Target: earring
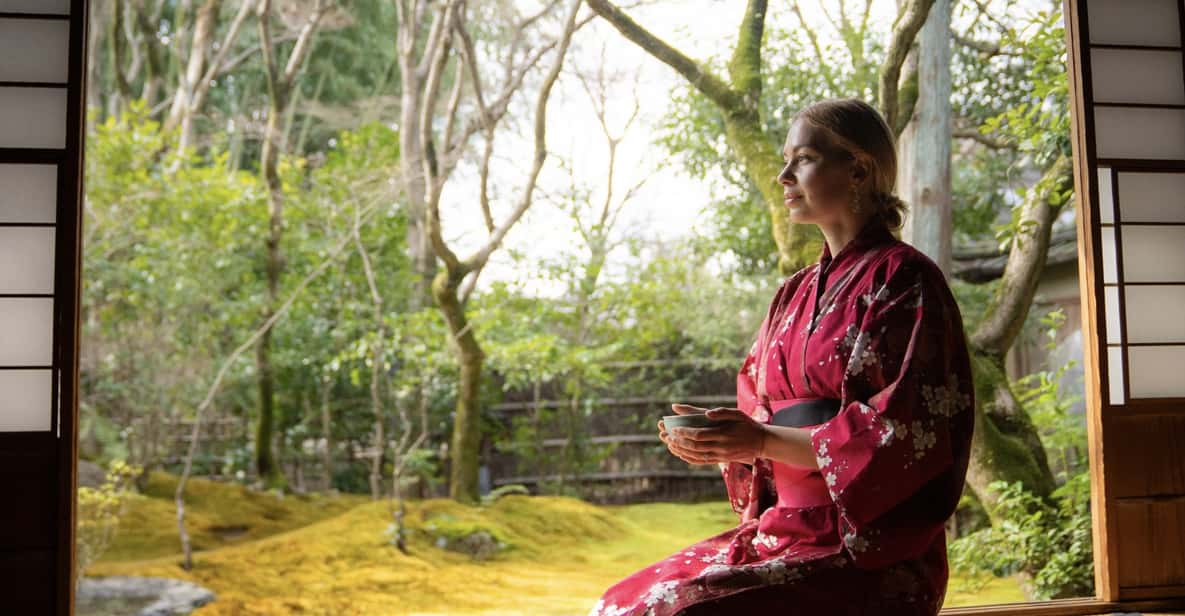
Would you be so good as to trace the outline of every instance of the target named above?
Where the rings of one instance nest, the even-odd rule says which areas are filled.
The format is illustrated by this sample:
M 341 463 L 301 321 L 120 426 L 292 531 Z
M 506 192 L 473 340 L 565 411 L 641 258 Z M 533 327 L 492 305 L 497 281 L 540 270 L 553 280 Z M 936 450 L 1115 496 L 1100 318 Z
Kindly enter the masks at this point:
M 856 184 L 851 184 L 851 194 L 852 196 L 850 204 L 850 208 L 853 214 L 860 214 L 861 210 L 861 207 L 859 199 L 859 195 Z

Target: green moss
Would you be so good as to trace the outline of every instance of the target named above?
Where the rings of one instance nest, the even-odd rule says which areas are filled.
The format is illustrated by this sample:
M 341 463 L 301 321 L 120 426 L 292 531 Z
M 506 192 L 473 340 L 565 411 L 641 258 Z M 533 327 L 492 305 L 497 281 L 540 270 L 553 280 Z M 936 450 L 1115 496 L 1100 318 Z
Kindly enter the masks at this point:
M 278 495 L 274 493 L 253 491 L 239 485 L 192 479 L 186 484 L 186 526 L 194 550 L 206 550 L 259 539 L 303 526 L 340 514 L 370 499 L 356 495 L 327 496 L 323 495 Z M 180 543 L 176 522 L 176 510 L 173 498 L 177 483 L 177 477 L 165 473 L 153 472 L 142 495 L 130 495 L 114 541 L 101 558 L 110 561 L 140 560 L 180 553 Z
M 386 502 L 364 503 L 329 519 L 253 541 L 196 553 L 193 571 L 181 571 L 177 554 L 132 562 L 100 562 L 91 568 L 91 575 L 157 575 L 191 580 L 217 591 L 219 600 L 197 611 L 194 616 L 309 614 L 427 614 L 520 613 L 585 614 L 605 589 L 627 575 L 689 545 L 734 527 L 738 520 L 725 501 L 696 504 L 659 503 L 601 508 L 572 498 L 509 495 L 488 506 L 469 506 L 443 499 L 407 502 L 410 554 L 402 554 L 389 544 L 386 531 L 392 520 L 392 507 Z M 515 546 L 485 562 L 434 546 L 430 525 L 440 532 L 459 533 L 483 530 Z M 143 504 L 140 511 L 155 512 L 154 524 L 168 524 L 173 511 L 163 499 L 145 498 L 163 505 L 155 510 Z M 999 586 L 1004 600 L 1021 600 L 1019 592 L 1006 596 L 1015 585 L 1006 580 Z M 250 505 L 238 504 L 240 515 Z M 968 597 L 970 603 L 982 603 L 975 596 Z

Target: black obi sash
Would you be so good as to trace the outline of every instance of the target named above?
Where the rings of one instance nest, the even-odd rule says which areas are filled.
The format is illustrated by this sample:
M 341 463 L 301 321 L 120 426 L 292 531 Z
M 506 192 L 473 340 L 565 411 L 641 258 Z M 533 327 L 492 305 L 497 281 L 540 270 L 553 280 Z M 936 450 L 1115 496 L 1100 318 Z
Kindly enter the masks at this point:
M 772 409 L 772 417 L 769 423 L 773 425 L 792 427 L 805 427 L 824 423 L 837 415 L 840 409 L 840 399 L 820 398 L 798 402 L 776 409 Z

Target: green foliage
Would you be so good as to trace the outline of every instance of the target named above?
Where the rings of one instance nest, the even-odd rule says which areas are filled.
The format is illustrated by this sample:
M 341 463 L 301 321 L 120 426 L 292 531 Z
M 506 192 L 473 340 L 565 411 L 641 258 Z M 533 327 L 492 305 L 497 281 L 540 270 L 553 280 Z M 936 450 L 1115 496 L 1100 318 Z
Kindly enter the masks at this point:
M 532 392 L 537 384 L 542 398 L 563 400 L 560 405 L 527 410 L 509 418 L 508 427 L 492 433 L 497 450 L 515 454 L 521 474 L 562 476 L 559 480 L 542 482 L 538 488 L 542 494 L 581 495 L 570 479 L 576 475 L 600 470 L 602 461 L 613 454 L 615 444 L 593 445 L 588 428 L 598 410 L 592 403 L 593 398 L 678 397 L 693 389 L 700 373 L 686 365 L 662 366 L 664 360 L 686 358 L 713 358 L 720 363 L 704 367 L 735 369 L 751 342 L 773 289 L 767 278 L 726 280 L 712 269 L 711 251 L 695 239 L 631 244 L 631 259 L 635 264 L 627 277 L 607 276 L 584 296 L 579 291 L 581 265 L 579 254 L 544 266 L 570 284 L 567 295 L 556 301 L 540 300 L 509 284 L 494 284 L 488 293 L 473 298 L 473 324 L 486 344 L 489 363 L 505 391 Z M 660 364 L 650 369 L 609 368 L 611 362 L 649 362 Z M 649 419 L 641 425 L 615 426 L 621 434 L 655 429 Z M 567 438 L 567 447 L 543 449 L 539 442 L 545 438 Z
M 254 236 L 265 228 L 257 179 L 246 173 L 227 173 L 220 154 L 202 160 L 190 152 L 177 154 L 167 145 L 172 136 L 164 134 L 143 105 L 134 103 L 126 115 L 106 118 L 88 139 L 82 335 L 82 423 L 91 430 L 83 436 L 97 446 L 94 455 L 107 460 L 126 451 L 130 462 L 152 468 L 165 454 L 162 434 L 170 424 L 185 418 L 208 384 L 218 359 L 227 355 L 254 321 L 261 290 Z M 240 389 L 236 371 L 228 382 L 228 407 Z
M 1012 389 L 1038 429 L 1047 454 L 1052 460 L 1062 482 L 1067 481 L 1067 476 L 1085 472 L 1087 456 L 1087 442 L 1084 417 L 1070 412 L 1071 408 L 1082 399 L 1081 395 L 1064 393 L 1059 386 L 1066 372 L 1078 364 L 1073 360 L 1052 370 L 1042 370 L 1022 377 L 1012 383 Z M 1051 351 L 1056 347 L 1057 335 L 1067 319 L 1062 307 L 1049 312 L 1040 318 L 1047 351 Z
M 1024 71 L 1022 76 L 1016 78 L 1015 84 L 1019 89 L 1013 93 L 1009 104 L 996 113 L 985 118 L 978 130 L 986 136 L 1004 140 L 1015 147 L 1019 156 L 1015 162 L 1043 170 L 1049 168 L 1058 158 L 1071 156 L 1069 105 L 1069 90 L 1063 17 L 1060 11 L 1043 10 L 1026 15 L 1015 28 L 1006 29 L 1001 35 L 1000 46 L 1017 50 L 1017 57 L 1010 61 Z M 1032 185 L 1017 187 L 1008 223 L 993 226 L 997 243 L 1005 250 L 1015 236 L 1025 237 L 1029 231 L 1020 219 L 1021 207 L 1027 195 L 1033 191 L 1050 194 L 1051 206 L 1060 207 L 1072 198 L 1073 185 L 1070 177 L 1044 177 Z
M 994 482 L 991 487 L 1000 495 L 994 512 L 1003 523 L 970 534 L 951 543 L 949 553 L 952 570 L 964 576 L 971 587 L 984 584 L 993 578 L 1024 572 L 1028 577 L 1027 590 L 1031 598 L 1040 599 L 1093 596 L 1093 577 L 1089 473 L 1082 472 L 1054 491 L 1055 504 L 1046 503 L 1025 489 L 1021 483 Z
M 966 584 L 973 588 L 990 581 L 991 577 L 1022 573 L 1026 578 L 1026 590 L 1031 597 L 1040 599 L 1091 596 L 1093 592 L 1093 566 L 1090 503 L 1090 476 L 1085 453 L 1086 438 L 1084 417 L 1068 412 L 1079 396 L 1064 394 L 1059 387 L 1062 375 L 1076 363 L 1072 361 L 1053 370 L 1042 370 L 1016 380 L 1011 385 L 1019 403 L 1026 409 L 1038 430 L 1047 453 L 1055 464 L 1059 486 L 1047 502 L 1026 489 L 1021 482 L 994 482 L 989 486 L 999 497 L 992 514 L 998 524 L 977 530 L 952 542 L 949 552 L 952 569 L 964 575 Z M 1048 347 L 1051 351 L 1066 319 L 1060 308 L 1040 317 Z
M 725 121 L 718 108 L 690 84 L 680 83 L 660 124 L 656 143 L 664 148 L 671 163 L 678 165 L 690 176 L 708 180 L 713 201 L 702 214 L 707 224 L 701 232 L 711 240 L 711 248 L 728 264 L 726 275 L 736 273 L 744 276 L 765 275 L 777 271 L 778 254 L 771 230 L 769 207 L 725 136 Z M 808 24 L 792 29 L 772 19 L 766 25 L 762 51 L 762 92 L 758 107 L 766 142 L 771 153 L 780 151 L 795 112 L 813 102 L 830 97 L 859 96 L 872 101 L 877 90 L 878 64 L 884 53 L 881 41 L 886 33 L 878 31 L 875 23 L 837 23 L 837 32 L 817 32 L 818 49 L 804 35 L 804 28 L 820 29 L 817 24 Z M 713 57 L 707 61 L 717 75 L 724 75 L 723 59 Z
M 114 539 L 127 504 L 126 494 L 131 485 L 132 480 L 140 474 L 142 469 L 117 459 L 108 465 L 104 483 L 97 488 L 79 487 L 77 494 L 75 552 L 76 576 L 80 581 L 87 567 L 101 557 Z

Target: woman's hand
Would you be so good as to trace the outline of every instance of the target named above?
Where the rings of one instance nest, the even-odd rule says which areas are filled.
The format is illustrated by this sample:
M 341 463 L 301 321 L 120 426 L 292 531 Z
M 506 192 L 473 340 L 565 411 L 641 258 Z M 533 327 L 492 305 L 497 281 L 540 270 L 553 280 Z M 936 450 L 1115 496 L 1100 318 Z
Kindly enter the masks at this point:
M 740 409 L 732 408 L 716 408 L 705 411 L 709 419 L 726 421 L 722 426 L 707 428 L 673 428 L 668 431 L 662 420 L 658 422 L 661 438 L 673 455 L 691 464 L 706 464 L 736 461 L 751 464 L 755 458 L 762 457 L 767 430 L 764 425 L 755 421 Z M 671 406 L 677 414 L 689 414 L 706 410 L 688 405 L 676 404 Z

